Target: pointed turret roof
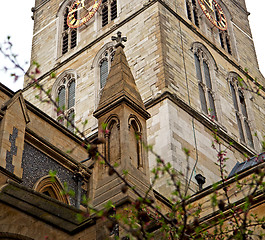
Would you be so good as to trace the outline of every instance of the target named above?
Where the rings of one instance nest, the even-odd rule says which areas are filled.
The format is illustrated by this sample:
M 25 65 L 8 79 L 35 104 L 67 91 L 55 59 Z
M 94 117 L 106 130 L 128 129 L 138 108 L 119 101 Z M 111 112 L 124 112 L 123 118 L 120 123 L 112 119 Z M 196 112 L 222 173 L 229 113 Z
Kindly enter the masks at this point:
M 142 99 L 138 90 L 133 76 L 127 61 L 123 48 L 123 44 L 117 44 L 117 48 L 110 70 L 106 83 L 105 87 L 103 88 L 101 96 L 98 107 L 94 114 L 97 117 L 104 109 L 108 108 L 113 104 L 119 102 L 122 100 L 126 100 L 135 106 L 134 108 L 138 108 L 146 118 L 149 118 L 149 114 L 146 111 Z

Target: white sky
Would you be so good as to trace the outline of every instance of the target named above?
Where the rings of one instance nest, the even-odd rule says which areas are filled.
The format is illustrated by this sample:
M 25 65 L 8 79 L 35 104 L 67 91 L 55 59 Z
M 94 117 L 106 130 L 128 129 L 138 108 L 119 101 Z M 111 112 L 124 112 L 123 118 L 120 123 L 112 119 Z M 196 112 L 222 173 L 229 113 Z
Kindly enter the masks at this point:
M 34 0 L 12 0 L 12 16 L 16 16 L 10 18 L 10 11 L 1 11 L 1 19 L 3 20 L 1 24 L 0 35 L 0 44 L 3 43 L 7 36 L 11 36 L 11 40 L 14 46 L 14 53 L 18 54 L 20 62 L 26 70 L 29 66 L 24 64 L 27 60 L 29 63 L 30 57 L 31 46 L 33 27 L 33 21 L 31 18 L 32 14 L 31 9 L 34 5 Z M 246 0 L 248 10 L 251 14 L 249 18 L 259 63 L 260 69 L 264 76 L 265 74 L 265 51 L 263 43 L 265 35 L 264 30 L 264 18 L 265 0 Z M 0 71 L 0 82 L 1 82 L 10 88 L 15 91 L 23 87 L 23 77 L 20 77 L 18 81 L 15 84 L 10 76 L 10 72 L 6 74 L 4 71 Z M 9 62 L 0 55 L 0 69 L 3 69 L 4 66 L 9 66 Z M 21 71 L 17 74 L 21 75 Z

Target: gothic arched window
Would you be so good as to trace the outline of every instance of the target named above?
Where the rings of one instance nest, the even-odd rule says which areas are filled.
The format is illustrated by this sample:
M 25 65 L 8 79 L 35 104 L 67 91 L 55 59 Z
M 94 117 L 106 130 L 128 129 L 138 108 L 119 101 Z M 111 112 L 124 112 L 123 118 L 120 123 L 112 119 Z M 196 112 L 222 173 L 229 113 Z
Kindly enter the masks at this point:
M 192 22 L 198 27 L 200 27 L 199 19 L 198 14 L 198 5 L 197 0 L 186 0 L 186 7 L 188 19 Z
M 34 188 L 36 191 L 41 193 L 47 196 L 58 200 L 66 204 L 69 204 L 69 200 L 67 196 L 66 195 L 62 195 L 61 193 L 63 189 L 63 187 L 59 180 L 56 176 L 54 177 L 48 176 L 46 176 L 42 178 L 35 184 Z
M 253 139 L 250 128 L 249 119 L 247 111 L 246 103 L 244 94 L 242 89 L 243 88 L 239 86 L 238 78 L 240 77 L 233 74 L 233 76 L 229 78 L 229 83 L 233 102 L 238 128 L 239 133 L 240 141 L 247 144 L 251 147 L 254 148 L 254 144 Z
M 76 75 L 72 72 L 68 73 L 66 72 L 59 77 L 57 82 L 55 88 L 56 93 L 55 94 L 56 100 L 58 104 L 57 116 L 57 120 L 62 124 L 66 126 L 70 131 L 73 131 L 74 129 L 71 123 L 74 123 L 75 109 L 75 93 L 76 79 Z M 65 117 L 66 115 L 67 119 L 65 119 L 64 115 Z
M 195 64 L 196 74 L 198 82 L 198 86 L 200 99 L 202 111 L 206 114 L 207 114 L 213 117 L 214 116 L 216 120 L 217 118 L 215 105 L 214 98 L 214 93 L 212 85 L 212 80 L 209 65 L 209 61 L 206 57 L 206 56 L 201 49 L 198 49 L 194 54 Z
M 100 81 L 100 90 L 105 86 L 108 75 L 110 69 L 111 63 L 113 60 L 115 52 L 113 47 L 109 47 L 111 48 L 106 49 L 101 56 L 100 61 L 99 59 Z
M 101 11 L 102 19 L 102 27 L 106 26 L 109 23 L 116 18 L 117 18 L 117 0 L 103 0 L 102 3 Z

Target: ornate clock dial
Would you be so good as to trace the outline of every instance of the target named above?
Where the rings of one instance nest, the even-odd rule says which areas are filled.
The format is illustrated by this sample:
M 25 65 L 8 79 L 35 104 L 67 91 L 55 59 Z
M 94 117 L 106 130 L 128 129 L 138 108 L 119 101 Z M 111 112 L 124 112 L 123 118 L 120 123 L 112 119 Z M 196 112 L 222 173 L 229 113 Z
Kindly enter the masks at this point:
M 226 30 L 227 28 L 227 21 L 224 13 L 222 8 L 221 7 L 216 1 L 217 0 L 198 0 L 198 2 L 202 10 L 210 22 L 214 25 L 219 29 L 222 30 Z
M 100 6 L 102 0 L 76 0 L 72 5 L 69 10 L 69 12 L 67 18 L 67 23 L 70 29 L 71 28 L 77 28 L 81 26 L 90 20 L 94 15 Z M 81 16 L 77 17 L 79 13 L 79 15 Z

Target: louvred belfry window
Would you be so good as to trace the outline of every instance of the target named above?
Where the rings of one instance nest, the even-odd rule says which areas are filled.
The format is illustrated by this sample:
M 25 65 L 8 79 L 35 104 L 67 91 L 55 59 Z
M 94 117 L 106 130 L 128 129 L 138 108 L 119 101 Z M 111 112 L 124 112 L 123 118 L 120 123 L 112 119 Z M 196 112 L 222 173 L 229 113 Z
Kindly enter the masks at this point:
M 227 30 L 222 30 L 218 29 L 219 38 L 221 47 L 231 55 L 232 55 L 232 50 L 230 41 L 230 37 Z M 220 16 L 215 6 L 214 7 L 215 13 L 215 17 L 218 22 L 220 21 Z
M 102 3 L 101 9 L 102 23 L 102 27 L 106 26 L 111 21 L 112 21 L 117 18 L 117 0 L 103 0 Z
M 68 129 L 72 131 L 74 130 L 70 123 L 71 122 L 75 123 L 74 122 L 75 108 L 75 91 L 76 79 L 74 73 L 69 73 L 71 74 L 67 74 L 62 78 L 61 83 L 58 89 L 58 95 L 57 99 L 59 108 L 57 112 L 57 119 L 61 124 L 66 125 Z M 65 117 L 63 116 L 67 116 L 68 119 L 64 119 Z
M 63 22 L 62 40 L 62 55 L 65 54 L 71 49 L 75 48 L 77 44 L 77 30 L 75 29 L 71 29 L 67 24 L 67 18 L 69 11 L 69 7 L 66 7 L 65 10 L 63 17 L 64 17 Z M 77 16 L 78 12 L 75 12 L 76 17 L 77 19 Z
M 236 77 L 233 77 L 230 81 L 230 86 L 233 103 L 236 116 L 236 120 L 237 122 L 240 140 L 242 142 L 248 145 L 253 148 L 254 148 L 254 144 L 249 122 L 247 110 L 245 99 L 243 91 L 238 85 L 238 81 Z
M 202 56 L 202 52 L 199 52 L 194 54 L 196 72 L 196 76 L 198 81 L 198 86 L 201 105 L 202 111 L 206 114 L 207 114 L 216 119 L 217 119 L 216 110 L 214 100 L 214 94 L 212 86 L 212 82 L 209 67 L 206 61 Z
M 197 0 L 186 0 L 186 7 L 188 19 L 192 22 L 198 27 L 200 27 L 199 19 L 198 14 L 198 5 Z

